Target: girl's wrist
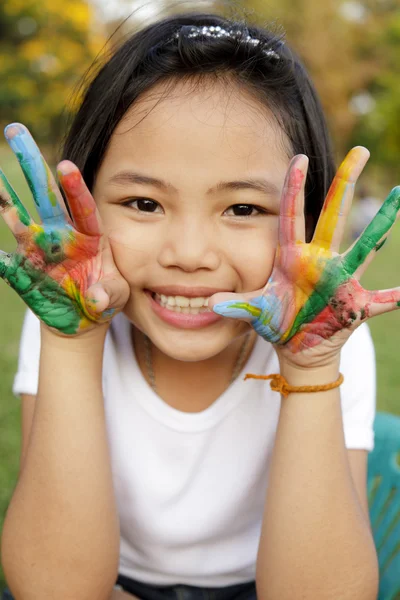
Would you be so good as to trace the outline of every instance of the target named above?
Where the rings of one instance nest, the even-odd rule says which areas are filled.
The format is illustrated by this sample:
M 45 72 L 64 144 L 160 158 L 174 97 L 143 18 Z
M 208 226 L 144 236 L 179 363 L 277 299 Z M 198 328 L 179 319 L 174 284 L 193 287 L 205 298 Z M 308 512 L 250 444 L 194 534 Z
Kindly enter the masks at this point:
M 59 334 L 41 322 L 41 343 L 51 345 L 51 347 L 73 352 L 84 353 L 89 351 L 93 352 L 94 349 L 98 349 L 102 351 L 106 335 L 109 327 L 109 323 L 102 324 L 82 334 L 74 336 L 68 336 Z
M 324 385 L 335 382 L 339 376 L 340 355 L 339 353 L 328 362 L 320 365 L 300 366 L 292 363 L 285 357 L 279 356 L 280 367 L 280 373 L 286 380 L 290 386 L 303 386 Z

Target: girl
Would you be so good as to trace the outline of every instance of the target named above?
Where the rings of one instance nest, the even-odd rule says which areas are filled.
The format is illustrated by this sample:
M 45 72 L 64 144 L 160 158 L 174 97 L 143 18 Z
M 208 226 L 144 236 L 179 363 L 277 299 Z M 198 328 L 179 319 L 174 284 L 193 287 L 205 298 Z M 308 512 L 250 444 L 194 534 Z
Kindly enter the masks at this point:
M 15 393 L 22 396 L 23 438 L 20 476 L 6 516 L 2 539 L 3 566 L 14 598 L 72 600 L 238 598 L 283 599 L 375 600 L 378 587 L 378 564 L 369 521 L 366 488 L 367 453 L 373 448 L 375 385 L 373 348 L 365 319 L 398 307 L 399 291 L 366 292 L 357 280 L 382 244 L 396 218 L 400 196 L 395 188 L 367 230 L 344 255 L 337 254 L 355 183 L 369 156 L 366 148 L 353 148 L 335 175 L 325 122 L 317 96 L 301 63 L 282 41 L 264 29 L 230 21 L 213 14 L 174 15 L 152 25 L 128 39 L 91 82 L 69 133 L 58 172 L 65 202 L 27 129 L 17 123 L 6 128 L 6 137 L 17 156 L 38 208 L 42 223 L 35 223 L 2 175 L 1 214 L 19 242 L 15 254 L 0 256 L 0 273 L 32 309 L 25 318 Z M 247 375 L 273 376 L 271 386 Z

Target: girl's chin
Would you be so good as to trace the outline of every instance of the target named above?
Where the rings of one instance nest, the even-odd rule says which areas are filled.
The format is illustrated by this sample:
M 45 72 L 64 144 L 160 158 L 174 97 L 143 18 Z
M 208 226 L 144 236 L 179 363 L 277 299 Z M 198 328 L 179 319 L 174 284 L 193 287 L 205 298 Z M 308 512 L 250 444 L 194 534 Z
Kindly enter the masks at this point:
M 177 336 L 172 334 L 160 335 L 159 331 L 149 332 L 148 336 L 156 347 L 165 355 L 175 360 L 186 362 L 198 362 L 210 359 L 216 356 L 225 350 L 231 341 L 215 334 L 212 338 L 206 339 L 200 334 L 186 330 L 183 335 Z
M 179 332 L 170 330 L 164 331 L 160 328 L 156 328 L 154 326 L 137 326 L 133 323 L 134 330 L 133 334 L 135 341 L 140 337 L 147 336 L 158 350 L 171 359 L 184 362 L 198 362 L 210 359 L 218 355 L 229 347 L 234 340 L 228 331 L 222 332 L 221 330 L 212 332 L 208 336 L 201 330 L 192 331 L 187 329 Z

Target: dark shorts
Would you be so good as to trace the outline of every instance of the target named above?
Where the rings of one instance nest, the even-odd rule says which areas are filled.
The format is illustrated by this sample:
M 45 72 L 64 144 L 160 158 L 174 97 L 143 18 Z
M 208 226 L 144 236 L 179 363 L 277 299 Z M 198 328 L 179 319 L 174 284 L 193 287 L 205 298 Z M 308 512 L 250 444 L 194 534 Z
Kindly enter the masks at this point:
M 213 587 L 205 588 L 186 585 L 158 586 L 142 583 L 120 575 L 117 581 L 117 585 L 121 587 L 125 592 L 133 594 L 142 600 L 256 600 L 256 596 L 255 581 L 251 582 L 224 587 Z M 2 600 L 15 600 L 9 590 L 5 590 L 2 596 Z
M 225 587 L 199 587 L 179 584 L 170 586 L 159 586 L 142 583 L 120 575 L 117 580 L 117 585 L 121 586 L 123 590 L 136 596 L 142 600 L 256 600 L 256 590 L 254 581 Z

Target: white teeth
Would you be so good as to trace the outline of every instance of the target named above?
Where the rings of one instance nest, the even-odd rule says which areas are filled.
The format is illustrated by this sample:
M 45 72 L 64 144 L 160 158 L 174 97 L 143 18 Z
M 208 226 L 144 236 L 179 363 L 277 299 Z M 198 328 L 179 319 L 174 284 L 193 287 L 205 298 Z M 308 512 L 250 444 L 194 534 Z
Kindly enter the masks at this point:
M 173 296 L 169 297 L 168 297 L 167 301 L 167 305 L 171 307 L 172 307 L 176 306 L 176 302 L 175 297 L 171 297 Z
M 197 298 L 190 298 L 190 306 L 194 308 L 200 308 L 204 306 L 205 298 L 201 297 Z
M 176 305 L 180 307 L 188 307 L 191 305 L 191 301 L 189 301 L 189 298 L 184 297 L 180 296 L 176 296 L 175 299 Z
M 189 298 L 181 296 L 168 296 L 155 294 L 156 301 L 162 306 L 172 311 L 187 314 L 197 314 L 207 312 L 209 312 L 208 305 L 208 298 L 201 297 L 195 298 Z

